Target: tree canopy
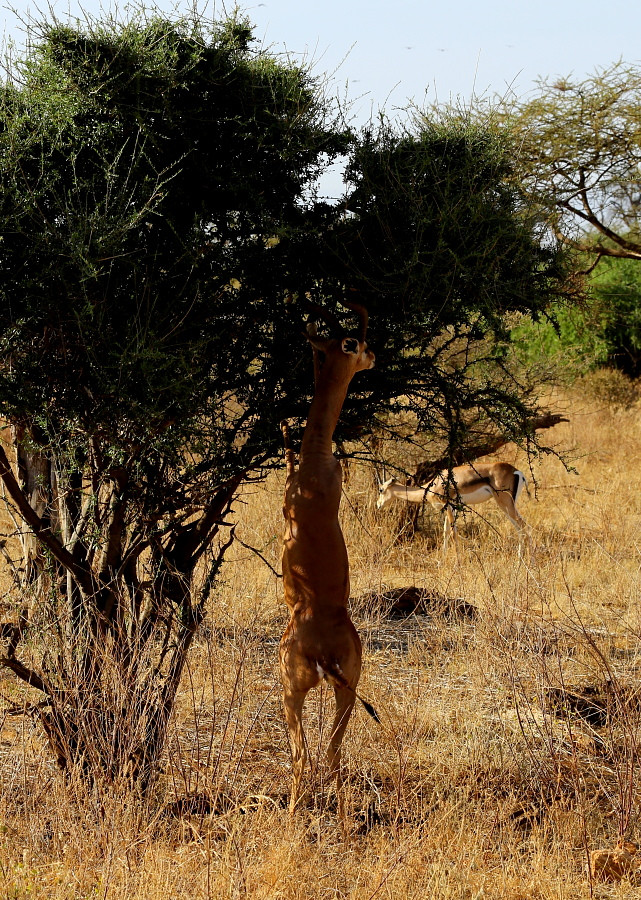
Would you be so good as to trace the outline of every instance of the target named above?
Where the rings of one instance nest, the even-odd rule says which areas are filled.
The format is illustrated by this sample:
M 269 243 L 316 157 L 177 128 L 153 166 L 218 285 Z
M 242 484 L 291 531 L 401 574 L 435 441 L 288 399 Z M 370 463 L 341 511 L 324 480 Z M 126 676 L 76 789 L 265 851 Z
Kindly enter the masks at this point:
M 12 419 L 43 413 L 102 434 L 111 448 L 142 458 L 153 442 L 179 447 L 194 436 L 193 419 L 217 421 L 216 460 L 223 473 L 238 466 L 238 441 L 242 439 L 246 464 L 254 464 L 256 422 L 235 421 L 226 404 L 229 393 L 258 412 L 273 395 L 278 376 L 248 379 L 247 371 L 273 352 L 274 329 L 256 327 L 285 308 L 283 263 L 268 247 L 273 236 L 302 222 L 300 195 L 319 170 L 321 159 L 346 148 L 344 136 L 326 126 L 324 112 L 310 78 L 303 72 L 249 51 L 250 31 L 243 23 L 228 23 L 208 37 L 189 30 L 190 26 L 153 20 L 143 25 L 131 24 L 116 32 L 98 27 L 88 35 L 67 27 L 53 27 L 23 68 L 19 85 L 8 85 L 3 93 L 2 298 L 2 351 L 12 359 L 1 375 L 1 411 Z
M 439 430 L 451 447 L 460 442 L 467 412 L 477 409 L 516 438 L 527 433 L 535 402 L 511 375 L 507 361 L 511 313 L 538 314 L 566 289 L 566 258 L 517 186 L 510 138 L 492 125 L 434 112 L 399 128 L 383 123 L 363 133 L 347 130 L 310 71 L 253 48 L 251 26 L 238 17 L 207 27 L 193 18 L 173 23 L 150 15 L 119 24 L 48 25 L 0 93 L 0 413 L 13 427 L 18 457 L 17 475 L 0 449 L 0 472 L 10 503 L 47 554 L 38 558 L 22 543 L 30 564 L 13 567 L 17 585 L 30 602 L 29 627 L 44 622 L 61 643 L 56 653 L 18 657 L 20 625 L 2 662 L 45 697 L 41 718 L 62 766 L 103 759 L 103 774 L 149 782 L 188 651 L 233 533 L 232 505 L 241 484 L 280 462 L 279 419 L 304 420 L 313 386 L 310 352 L 301 333 L 306 318 L 324 307 L 345 323 L 349 314 L 340 301 L 354 297 L 368 308 L 377 368 L 350 393 L 336 436 L 364 438 L 394 410 L 411 408 L 421 429 Z M 317 177 L 338 154 L 348 156 L 345 196 L 334 206 L 318 198 Z M 113 725 L 122 709 L 136 712 L 134 728 Z
M 636 260 L 605 257 L 590 274 L 588 282 L 588 294 L 584 303 L 572 306 L 559 306 L 554 309 L 554 323 L 520 324 L 517 331 L 525 356 L 533 363 L 537 357 L 555 371 L 556 377 L 573 381 L 578 375 L 603 366 L 618 369 L 630 378 L 638 378 L 641 373 L 641 270 Z
M 514 187 L 514 150 L 507 135 L 489 121 L 475 122 L 466 116 L 434 111 L 403 129 L 387 127 L 360 136 L 347 169 L 347 208 L 351 214 L 341 225 L 336 253 L 350 273 L 350 282 L 376 313 L 372 332 L 380 357 L 379 371 L 392 405 L 401 397 L 410 397 L 421 428 L 446 435 L 453 447 L 461 444 L 467 411 L 474 408 L 516 435 L 523 434 L 524 398 L 505 363 L 509 337 L 506 325 L 514 313 L 541 314 L 552 296 L 560 297 L 566 290 L 566 257 L 545 239 L 545 226 Z
M 520 161 L 527 188 L 548 207 L 555 231 L 575 247 L 592 255 L 641 259 L 641 223 L 639 217 L 641 191 L 641 67 L 621 61 L 582 80 L 571 77 L 540 80 L 536 95 L 526 101 L 510 104 L 508 116 L 521 149 Z

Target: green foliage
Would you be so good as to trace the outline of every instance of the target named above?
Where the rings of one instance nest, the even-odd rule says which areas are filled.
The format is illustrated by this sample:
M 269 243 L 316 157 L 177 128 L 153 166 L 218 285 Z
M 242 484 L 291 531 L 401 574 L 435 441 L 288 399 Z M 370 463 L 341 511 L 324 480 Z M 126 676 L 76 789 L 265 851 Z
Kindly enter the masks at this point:
M 641 375 L 641 267 L 635 259 L 608 259 L 602 260 L 594 271 L 591 281 L 595 317 L 598 322 L 598 330 L 607 349 L 607 363 L 634 377 Z
M 50 705 L 40 718 L 63 765 L 82 767 L 88 777 L 129 777 L 146 786 L 153 772 L 186 655 L 229 541 L 226 517 L 241 479 L 279 454 L 283 394 L 302 403 L 311 383 L 296 371 L 302 362 L 301 316 L 292 317 L 285 302 L 289 286 L 286 243 L 274 239 L 305 226 L 304 194 L 324 163 L 346 149 L 348 136 L 331 123 L 314 81 L 305 71 L 252 51 L 250 26 L 236 18 L 208 30 L 198 21 L 169 22 L 143 16 L 124 25 L 51 26 L 0 92 L 0 414 L 17 426 L 22 471 L 38 466 L 39 492 L 47 506 L 38 525 L 51 557 L 15 570 L 21 588 L 30 591 L 49 564 L 59 589 L 40 594 L 36 615 L 59 640 L 54 656 L 58 661 L 43 680 L 23 664 L 6 663 L 29 684 L 40 685 Z M 126 696 L 114 708 L 112 671 L 118 671 Z M 198 589 L 193 575 L 208 553 L 207 577 Z M 123 726 L 118 708 L 132 712 L 137 728 Z M 96 710 L 91 728 L 85 708 Z
M 606 364 L 608 356 L 607 347 L 602 334 L 597 329 L 591 306 L 587 303 L 572 306 L 558 303 L 550 305 L 548 316 L 537 321 L 524 317 L 512 330 L 512 337 L 520 359 L 531 370 L 537 370 L 558 380 L 572 382 L 580 375 L 592 370 L 597 366 Z
M 558 373 L 570 379 L 604 365 L 619 369 L 628 376 L 635 378 L 641 374 L 641 269 L 634 259 L 602 258 L 590 276 L 588 296 L 583 303 L 571 306 L 556 303 L 549 309 L 549 319 L 535 323 L 526 319 L 513 329 L 513 337 L 519 346 L 522 358 L 530 364 L 538 360 L 554 364 Z
M 376 135 L 366 135 L 354 155 L 347 177 L 355 184 L 348 204 L 360 226 L 349 244 L 353 263 L 362 273 L 362 279 L 382 293 L 404 296 L 425 328 L 456 326 L 473 308 L 479 332 L 488 328 L 499 333 L 502 328 L 501 317 L 506 310 L 536 309 L 559 270 L 554 268 L 560 259 L 553 249 L 542 246 L 539 225 L 523 206 L 523 199 L 510 180 L 513 168 L 513 149 L 508 135 L 485 123 L 435 114 L 420 122 L 415 133 L 398 134 L 386 128 Z
M 283 312 L 283 271 L 266 240 L 302 218 L 298 198 L 319 169 L 321 154 L 333 155 L 345 146 L 344 136 L 326 127 L 324 110 L 306 73 L 251 53 L 248 26 L 231 21 L 207 35 L 194 23 L 171 24 L 155 19 L 114 29 L 98 26 L 86 33 L 55 25 L 21 70 L 21 89 L 7 85 L 2 94 L 2 276 L 0 284 L 0 336 L 2 352 L 11 355 L 12 365 L 0 375 L 0 411 L 10 418 L 29 418 L 47 410 L 57 422 L 50 431 L 65 432 L 61 421 L 79 422 L 126 452 L 172 422 L 176 450 L 194 430 L 194 415 L 225 421 L 222 405 L 226 391 L 237 391 L 257 410 L 278 392 L 278 374 L 267 384 L 247 377 L 253 361 L 272 354 L 275 315 Z M 214 436 L 216 457 L 223 472 L 237 462 L 238 422 L 230 422 L 227 434 Z
M 507 335 L 502 319 L 509 310 L 539 312 L 566 277 L 559 249 L 542 244 L 540 228 L 511 177 L 513 152 L 510 139 L 491 123 L 433 112 L 399 134 L 386 125 L 356 138 L 334 128 L 309 73 L 252 50 L 251 28 L 235 18 L 204 33 L 199 22 L 169 23 L 153 18 L 118 27 L 95 24 L 87 32 L 55 24 L 21 69 L 20 86 L 6 85 L 2 93 L 0 218 L 4 239 L 0 291 L 0 349 L 12 362 L 0 374 L 0 411 L 10 419 L 50 418 L 47 434 L 99 432 L 112 453 L 141 455 L 140 447 L 184 457 L 185 444 L 210 460 L 221 479 L 263 463 L 277 450 L 279 417 L 303 414 L 310 378 L 293 377 L 307 350 L 298 338 L 306 297 L 336 305 L 348 285 L 370 309 L 373 341 L 383 363 L 366 396 L 350 399 L 344 416 L 368 420 L 411 386 L 425 411 L 434 398 L 446 394 L 447 413 L 480 400 L 468 371 L 445 377 L 431 348 L 446 328 L 467 342 L 495 335 L 494 354 L 500 363 Z M 350 151 L 345 205 L 333 208 L 314 201 L 313 181 L 333 155 Z M 499 415 L 515 398 L 510 390 L 501 402 L 495 393 L 481 401 Z M 298 296 L 295 314 L 283 300 Z

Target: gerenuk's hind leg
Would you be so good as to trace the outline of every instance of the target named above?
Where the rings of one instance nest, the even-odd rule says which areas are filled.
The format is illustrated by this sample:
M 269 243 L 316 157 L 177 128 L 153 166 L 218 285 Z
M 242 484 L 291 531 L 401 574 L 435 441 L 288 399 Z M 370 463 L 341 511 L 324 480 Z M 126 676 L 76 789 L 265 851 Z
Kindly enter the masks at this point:
M 290 693 L 284 692 L 283 699 L 286 720 L 292 757 L 292 768 L 293 772 L 289 811 L 291 816 L 295 811 L 300 800 L 303 775 L 307 759 L 307 752 L 302 721 L 302 710 L 306 692 L 294 692 Z
M 336 712 L 333 724 L 327 754 L 330 776 L 335 778 L 339 818 L 344 822 L 344 802 L 342 790 L 341 757 L 341 748 L 343 737 L 349 721 L 356 699 L 356 695 L 354 691 L 347 688 L 335 686 L 334 690 L 336 706 Z

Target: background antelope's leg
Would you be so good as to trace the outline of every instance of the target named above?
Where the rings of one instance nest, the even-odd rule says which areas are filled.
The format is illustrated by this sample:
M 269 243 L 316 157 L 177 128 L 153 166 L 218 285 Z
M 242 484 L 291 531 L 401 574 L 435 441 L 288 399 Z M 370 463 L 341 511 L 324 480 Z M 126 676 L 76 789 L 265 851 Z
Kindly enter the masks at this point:
M 444 561 L 446 555 L 449 542 L 449 536 L 452 522 L 449 507 L 445 506 L 443 510 L 443 533 L 442 556 Z
M 520 553 L 522 540 L 524 536 L 528 543 L 529 552 L 531 561 L 535 558 L 534 548 L 529 527 L 518 511 L 511 495 L 509 494 L 500 493 L 496 495 L 496 502 L 507 517 L 519 533 L 519 551 Z
M 443 550 L 443 560 L 445 560 L 449 543 L 449 535 L 452 534 L 452 537 L 455 548 L 457 564 L 459 560 L 459 552 L 457 530 L 455 513 L 448 504 L 444 509 L 445 514 L 444 525 Z
M 335 777 L 339 819 L 344 820 L 344 801 L 342 791 L 341 758 L 341 748 L 342 740 L 354 706 L 356 698 L 355 692 L 347 688 L 336 686 L 334 690 L 335 695 L 336 711 L 327 753 L 330 777 Z
M 302 723 L 302 710 L 306 692 L 289 692 L 285 689 L 283 697 L 284 708 L 292 757 L 292 768 L 293 772 L 291 793 L 289 807 L 290 815 L 294 813 L 300 799 L 302 779 L 307 759 L 307 754 L 304 731 Z

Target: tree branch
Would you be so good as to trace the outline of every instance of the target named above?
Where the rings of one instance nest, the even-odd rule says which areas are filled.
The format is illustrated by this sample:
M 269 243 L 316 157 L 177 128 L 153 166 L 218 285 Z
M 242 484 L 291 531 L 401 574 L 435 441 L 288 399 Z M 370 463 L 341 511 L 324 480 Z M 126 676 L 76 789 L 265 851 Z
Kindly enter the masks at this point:
M 94 583 L 91 573 L 78 565 L 72 555 L 61 543 L 44 523 L 29 503 L 21 489 L 14 475 L 4 449 L 0 445 L 0 477 L 3 481 L 6 489 L 23 519 L 30 527 L 38 539 L 66 569 L 71 572 L 86 593 L 91 594 L 94 588 Z
M 569 200 L 561 204 L 566 209 L 573 214 L 592 225 L 596 230 L 617 245 L 622 250 L 611 252 L 610 248 L 601 247 L 600 251 L 602 255 L 614 256 L 628 258 L 641 258 L 641 246 L 637 243 L 628 240 L 615 232 L 599 219 L 592 209 L 589 200 L 584 169 L 580 169 L 579 175 L 578 196 L 580 197 L 583 210 L 573 206 Z
M 22 680 L 31 686 L 41 691 L 49 697 L 51 696 L 51 690 L 44 680 L 34 672 L 14 657 L 5 656 L 0 658 L 0 665 L 11 670 Z

